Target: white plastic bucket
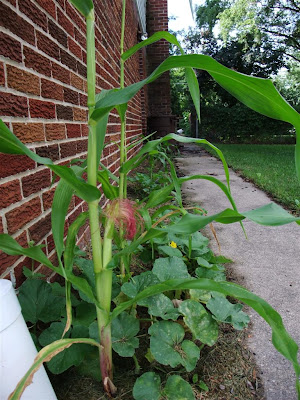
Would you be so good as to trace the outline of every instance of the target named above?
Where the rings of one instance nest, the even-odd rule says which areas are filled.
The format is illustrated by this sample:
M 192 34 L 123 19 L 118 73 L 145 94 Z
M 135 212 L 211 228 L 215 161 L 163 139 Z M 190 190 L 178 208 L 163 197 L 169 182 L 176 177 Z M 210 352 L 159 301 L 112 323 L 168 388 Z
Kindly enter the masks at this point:
M 20 380 L 25 374 L 32 364 L 37 353 L 36 349 L 25 322 L 21 313 L 21 308 L 14 290 L 10 281 L 2 279 L 0 279 L 0 400 L 7 400 L 9 396 L 13 391 Z M 22 400 L 57 400 L 56 396 L 43 365 L 34 375 L 32 384 L 27 387 L 21 397 Z

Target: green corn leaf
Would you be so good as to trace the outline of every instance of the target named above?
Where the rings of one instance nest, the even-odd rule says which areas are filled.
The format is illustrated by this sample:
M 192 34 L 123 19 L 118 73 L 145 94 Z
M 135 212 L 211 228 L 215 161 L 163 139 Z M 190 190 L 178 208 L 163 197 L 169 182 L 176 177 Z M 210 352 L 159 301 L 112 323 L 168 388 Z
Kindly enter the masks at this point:
M 61 258 L 64 248 L 64 230 L 66 217 L 67 213 L 73 193 L 73 189 L 67 183 L 63 178 L 58 183 L 54 195 L 52 206 L 51 218 L 52 232 L 58 259 L 62 259 Z
M 73 263 L 75 255 L 76 238 L 79 228 L 84 225 L 89 215 L 89 213 L 87 212 L 83 212 L 77 217 L 73 223 L 69 226 L 64 255 L 64 266 L 66 270 L 71 271 L 72 271 L 73 267 Z
M 185 76 L 192 99 L 194 104 L 198 119 L 199 123 L 201 121 L 200 108 L 200 92 L 199 85 L 195 72 L 192 68 L 185 68 Z
M 109 116 L 108 112 L 98 123 L 96 127 L 96 146 L 97 152 L 96 165 L 98 166 L 100 162 L 101 156 L 104 148 L 105 138 L 107 127 L 108 120 Z
M 65 180 L 76 193 L 79 197 L 87 201 L 87 202 L 99 199 L 100 197 L 100 191 L 96 188 L 88 184 L 84 181 L 78 178 L 72 169 L 65 166 L 55 165 L 50 159 L 43 157 L 38 156 L 38 155 L 26 147 L 7 127 L 0 119 L 0 152 L 9 154 L 13 154 L 26 155 L 39 164 L 45 165 L 53 171 L 57 175 Z
M 38 261 L 40 263 L 45 265 L 57 273 L 61 274 L 61 270 L 53 265 L 43 252 L 41 245 L 28 248 L 24 248 L 20 246 L 18 242 L 9 235 L 7 234 L 0 234 L 0 249 L 5 253 L 10 255 L 27 256 L 34 260 Z
M 217 282 L 206 279 L 177 279 L 167 281 L 147 288 L 132 299 L 117 306 L 113 311 L 111 315 L 111 319 L 116 318 L 120 313 L 139 301 L 150 296 L 170 290 L 181 290 L 198 289 L 217 292 L 234 297 L 251 307 L 269 324 L 272 330 L 272 341 L 275 348 L 287 359 L 292 363 L 296 374 L 297 383 L 300 374 L 300 367 L 298 363 L 298 345 L 290 336 L 284 327 L 281 316 L 264 300 L 258 296 L 242 287 L 233 283 L 227 282 Z M 300 396 L 300 391 L 299 382 L 297 384 L 298 396 Z
M 89 13 L 93 10 L 94 6 L 93 5 L 93 1 L 91 0 L 69 0 L 75 7 L 83 16 L 88 17 Z
M 129 86 L 115 93 L 111 93 L 101 101 L 97 103 L 91 118 L 96 123 L 110 108 L 110 110 L 119 104 L 127 103 L 145 84 L 149 84 L 156 79 L 163 73 L 173 68 L 196 68 L 205 70 L 226 90 L 251 109 L 269 117 L 290 123 L 295 126 L 297 135 L 296 154 L 295 152 L 297 174 L 300 178 L 300 145 L 299 141 L 300 137 L 300 118 L 298 113 L 283 99 L 270 80 L 245 75 L 225 67 L 210 57 L 203 55 L 184 55 L 180 56 L 172 56 L 167 59 L 148 77 L 144 80 Z
M 146 209 L 155 207 L 160 204 L 165 202 L 169 199 L 169 195 L 170 195 L 174 187 L 174 184 L 171 184 L 160 189 L 154 190 L 150 195 L 145 206 Z
M 112 200 L 118 197 L 119 197 L 119 187 L 116 186 L 111 184 L 109 180 L 109 175 L 107 171 L 106 170 L 102 170 L 97 172 L 97 180 L 101 183 L 103 192 L 108 199 Z
M 40 368 L 43 363 L 52 359 L 56 355 L 61 352 L 65 349 L 70 347 L 73 343 L 82 343 L 100 347 L 99 343 L 92 339 L 86 338 L 75 338 L 71 339 L 64 339 L 58 340 L 43 348 L 38 354 L 35 359 L 33 364 L 18 384 L 14 392 L 10 395 L 8 400 L 19 400 L 27 386 L 30 385 L 35 372 Z

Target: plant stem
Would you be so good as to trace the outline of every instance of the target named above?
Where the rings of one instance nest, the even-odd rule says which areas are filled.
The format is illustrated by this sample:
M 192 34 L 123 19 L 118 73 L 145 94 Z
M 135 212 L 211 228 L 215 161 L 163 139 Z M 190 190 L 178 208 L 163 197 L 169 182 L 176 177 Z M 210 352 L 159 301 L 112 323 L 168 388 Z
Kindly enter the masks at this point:
M 125 84 L 125 68 L 124 61 L 122 58 L 124 51 L 125 25 L 126 0 L 123 0 L 122 17 L 121 33 L 120 48 L 120 56 L 121 54 L 120 63 L 120 88 L 123 89 Z M 121 126 L 120 149 L 120 167 L 121 169 L 127 158 L 126 149 L 126 113 L 125 111 L 121 118 Z M 119 192 L 119 198 L 123 199 L 127 197 L 127 175 L 120 171 Z M 120 272 L 122 276 L 125 276 L 125 265 L 126 263 L 124 257 L 121 257 L 120 262 Z M 121 247 L 124 248 L 125 246 L 125 242 L 123 238 L 124 231 L 121 226 L 120 232 L 121 238 Z
M 107 325 L 110 311 L 111 300 L 112 272 L 104 269 L 110 256 L 111 258 L 111 243 L 105 241 L 104 245 L 103 260 L 102 259 L 102 244 L 100 230 L 98 204 L 98 200 L 88 203 L 89 209 L 90 231 L 91 237 L 97 299 L 101 306 L 101 310 L 96 306 L 100 342 L 101 346 L 100 351 L 100 367 L 104 388 L 111 395 L 113 386 L 112 379 L 112 358 L 111 335 L 110 325 Z M 94 21 L 94 9 L 89 14 L 86 20 L 87 36 L 87 81 L 89 118 L 94 110 L 95 102 L 95 44 Z M 97 172 L 98 168 L 97 161 L 97 147 L 96 126 L 89 125 L 88 150 L 87 172 L 88 176 L 88 183 L 96 187 L 97 185 Z M 104 260 L 105 266 L 103 264 Z

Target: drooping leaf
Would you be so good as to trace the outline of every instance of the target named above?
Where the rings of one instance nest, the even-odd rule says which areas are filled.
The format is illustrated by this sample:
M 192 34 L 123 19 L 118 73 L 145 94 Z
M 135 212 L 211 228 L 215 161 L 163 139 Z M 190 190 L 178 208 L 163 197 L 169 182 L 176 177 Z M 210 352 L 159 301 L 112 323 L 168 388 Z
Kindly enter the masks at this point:
M 299 222 L 300 218 L 298 218 L 290 214 L 280 206 L 274 203 L 271 203 L 256 209 L 249 211 L 243 212 L 243 215 L 250 220 L 262 225 L 273 226 L 278 226 L 286 224 L 293 222 Z
M 203 343 L 211 346 L 215 344 L 218 338 L 218 331 L 219 333 L 218 325 L 212 317 L 201 304 L 194 300 L 184 300 L 179 306 L 179 312 L 184 315 L 184 321 L 191 331 L 193 335 L 194 339 L 198 339 Z
M 103 192 L 108 199 L 112 200 L 118 197 L 119 195 L 119 189 L 117 186 L 113 185 L 109 182 L 109 176 L 107 171 L 105 170 L 101 170 L 103 171 L 98 171 L 97 176 L 97 180 L 101 183 Z
M 29 279 L 22 284 L 19 290 L 19 302 L 20 302 L 24 319 L 34 324 L 38 321 L 41 321 L 45 323 L 61 319 L 63 310 L 65 306 L 65 299 L 54 294 L 52 290 L 51 285 L 44 281 L 34 279 Z
M 57 273 L 60 273 L 60 269 L 54 266 L 46 256 L 42 250 L 41 245 L 29 247 L 30 248 L 22 248 L 17 241 L 7 234 L 0 234 L 0 249 L 7 254 L 12 255 L 20 255 L 20 256 L 24 255 L 29 257 L 45 265 Z
M 241 330 L 249 325 L 250 319 L 246 313 L 242 311 L 242 304 L 233 304 L 228 301 L 225 296 L 217 295 L 213 295 L 206 305 L 213 315 L 213 316 L 217 321 L 226 323 L 230 323 L 236 330 Z
M 120 356 L 125 357 L 131 357 L 135 354 L 135 349 L 139 347 L 139 340 L 136 336 L 138 333 L 140 328 L 139 325 L 139 321 L 131 315 L 123 311 L 117 318 L 113 320 L 111 325 L 112 333 L 112 347 Z
M 170 195 L 174 187 L 174 184 L 172 184 L 159 189 L 155 190 L 151 193 L 145 206 L 146 209 L 155 207 L 160 204 L 165 202 L 169 199 L 169 195 Z
M 8 400 L 20 400 L 23 393 L 27 386 L 31 383 L 34 373 L 39 369 L 43 362 L 51 360 L 55 356 L 65 349 L 70 347 L 75 343 L 82 343 L 91 345 L 99 347 L 99 344 L 95 341 L 91 339 L 80 338 L 70 339 L 64 339 L 58 340 L 52 343 L 41 350 L 36 357 L 33 364 L 20 381 L 17 386 L 13 393 L 10 395 Z
M 45 165 L 53 171 L 57 175 L 65 180 L 76 193 L 79 197 L 87 201 L 87 202 L 96 200 L 100 198 L 100 191 L 95 187 L 86 183 L 85 181 L 77 177 L 73 170 L 73 169 L 66 167 L 68 166 L 55 165 L 49 158 L 41 157 L 26 147 L 6 126 L 0 118 L 0 152 L 12 154 L 26 155 L 39 164 Z
M 155 262 L 152 271 L 158 278 L 161 282 L 165 281 L 169 279 L 183 278 L 187 278 L 190 276 L 188 272 L 187 267 L 183 260 L 177 257 L 167 257 L 165 258 L 158 258 Z
M 164 365 L 169 365 L 174 368 L 181 364 L 185 367 L 188 372 L 193 371 L 200 356 L 200 350 L 194 343 L 188 340 L 183 340 L 185 335 L 184 328 L 180 325 L 174 322 L 166 321 L 160 321 L 153 324 L 148 331 L 151 336 L 150 339 L 150 348 L 152 354 L 157 361 Z
M 50 371 L 55 374 L 59 374 L 65 371 L 72 366 L 78 366 L 82 361 L 84 359 L 85 353 L 87 350 L 86 346 L 79 345 L 75 345 L 61 352 L 50 360 L 47 365 Z M 64 330 L 64 323 L 60 322 L 55 322 L 50 325 L 50 327 L 43 331 L 39 337 L 39 341 L 42 346 L 46 346 L 60 339 Z M 80 337 L 88 337 L 88 329 L 84 327 L 77 327 L 73 329 L 71 334 L 73 338 Z M 66 336 L 70 336 L 70 332 L 68 332 Z

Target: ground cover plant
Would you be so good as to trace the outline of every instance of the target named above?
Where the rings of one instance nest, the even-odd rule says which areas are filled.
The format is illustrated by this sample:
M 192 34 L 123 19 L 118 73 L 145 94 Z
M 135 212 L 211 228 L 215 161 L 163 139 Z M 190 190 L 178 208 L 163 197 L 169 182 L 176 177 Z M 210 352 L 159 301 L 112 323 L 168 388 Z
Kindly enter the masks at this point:
M 218 144 L 218 148 L 222 151 L 230 167 L 237 171 L 268 193 L 278 202 L 295 212 L 299 211 L 300 192 L 299 183 L 297 178 L 293 155 L 294 153 L 294 145 L 275 145 L 271 144 L 267 145 L 235 144 Z
M 52 208 L 52 228 L 59 266 L 54 265 L 47 259 L 40 246 L 22 247 L 8 234 L 0 234 L 0 249 L 11 255 L 25 255 L 43 264 L 65 279 L 65 312 L 63 320 L 55 322 L 37 338 L 42 348 L 32 366 L 11 395 L 9 399 L 19 399 L 38 367 L 44 362 L 57 364 L 57 357 L 68 363 L 74 356 L 78 363 L 78 348 L 88 344 L 98 349 L 101 377 L 107 396 L 114 396 L 117 389 L 114 384 L 112 349 L 122 357 L 133 357 L 138 371 L 139 367 L 135 352 L 139 345 L 140 322 L 137 317 L 138 307 L 146 307 L 151 324 L 148 330 L 150 338 L 150 356 L 162 365 L 172 367 L 174 371 L 162 386 L 160 376 L 154 372 L 146 372 L 137 379 L 133 389 L 133 396 L 135 400 L 178 399 L 194 399 L 193 389 L 180 375 L 180 370 L 190 372 L 196 367 L 203 345 L 213 346 L 218 336 L 218 322 L 230 323 L 239 330 L 249 322 L 240 305 L 229 302 L 226 296 L 232 296 L 250 306 L 260 314 L 271 327 L 273 344 L 293 365 L 296 375 L 296 386 L 300 399 L 299 366 L 297 358 L 298 346 L 285 330 L 280 315 L 265 301 L 242 287 L 224 280 L 224 259 L 216 258 L 207 248 L 207 240 L 198 231 L 213 221 L 224 223 L 242 222 L 245 218 L 264 225 L 278 225 L 300 221 L 273 203 L 252 211 L 238 212 L 230 192 L 228 167 L 221 151 L 205 140 L 186 138 L 173 134 L 146 143 L 135 156 L 127 160 L 126 131 L 126 105 L 145 84 L 150 83 L 171 68 L 184 67 L 187 81 L 199 116 L 199 89 L 193 68 L 204 69 L 229 92 L 255 111 L 293 124 L 300 136 L 300 115 L 284 101 L 270 81 L 246 76 L 224 67 L 208 56 L 196 55 L 185 55 L 175 37 L 166 32 L 159 32 L 124 53 L 125 0 L 123 4 L 121 44 L 121 65 L 120 88 L 95 93 L 95 63 L 94 12 L 92 0 L 71 0 L 72 4 L 85 16 L 87 28 L 87 52 L 89 127 L 88 152 L 87 160 L 79 160 L 77 165 L 59 166 L 29 150 L 0 120 L 0 151 L 12 154 L 22 154 L 50 168 L 60 179 L 55 192 Z M 179 178 L 170 158 L 157 147 L 170 139 L 188 143 L 206 144 L 215 150 L 223 162 L 226 178 L 226 184 L 211 176 L 198 175 Z M 172 182 L 164 187 L 154 190 L 141 202 L 133 202 L 127 199 L 127 176 L 148 154 L 163 157 L 169 165 Z M 182 55 L 168 58 L 146 79 L 125 88 L 124 71 L 126 60 L 141 48 L 163 38 L 178 47 Z M 181 184 L 190 179 L 204 179 L 212 181 L 226 194 L 231 207 L 215 215 L 206 215 L 199 207 L 185 208 L 182 201 Z M 121 119 L 120 173 L 117 177 L 100 164 L 109 112 L 115 107 Z M 64 223 L 69 204 L 74 193 L 87 202 L 89 211 L 78 216 L 69 228 L 66 240 L 64 242 Z M 75 245 L 78 230 L 88 219 L 91 235 L 92 261 L 81 257 Z M 149 246 L 153 264 L 151 270 L 134 276 L 131 268 L 132 254 L 147 251 Z M 47 314 L 52 304 L 63 305 L 50 298 L 53 290 L 40 281 L 31 280 L 27 285 L 36 285 L 35 296 L 41 294 L 38 288 L 44 286 L 41 292 L 50 296 L 43 297 L 37 304 L 44 305 L 41 322 L 50 318 Z M 84 302 L 77 305 L 71 288 L 77 291 Z M 296 168 L 300 176 L 299 150 L 299 144 L 296 148 Z M 107 198 L 106 207 L 98 207 L 101 194 Z M 159 258 L 152 257 L 156 251 L 160 254 Z M 62 310 L 58 306 L 57 317 Z M 35 314 L 33 322 L 39 321 Z M 56 295 L 62 291 L 57 287 Z M 27 301 L 33 301 L 33 294 Z M 170 197 L 175 200 L 170 205 Z

